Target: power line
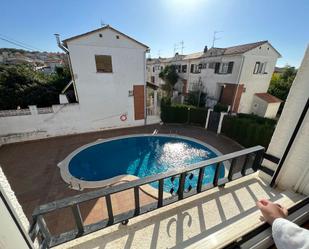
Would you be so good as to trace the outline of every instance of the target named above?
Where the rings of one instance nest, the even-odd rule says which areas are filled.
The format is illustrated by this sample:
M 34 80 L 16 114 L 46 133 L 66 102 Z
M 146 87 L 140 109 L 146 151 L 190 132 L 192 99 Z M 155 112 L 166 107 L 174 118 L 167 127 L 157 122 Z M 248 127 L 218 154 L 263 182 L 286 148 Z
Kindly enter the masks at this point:
M 35 51 L 35 50 L 39 51 L 43 51 L 40 49 L 30 45 L 23 42 L 21 42 L 9 37 L 2 34 L 0 34 L 0 39 L 4 41 L 8 42 L 15 45 L 26 49 L 29 50 Z

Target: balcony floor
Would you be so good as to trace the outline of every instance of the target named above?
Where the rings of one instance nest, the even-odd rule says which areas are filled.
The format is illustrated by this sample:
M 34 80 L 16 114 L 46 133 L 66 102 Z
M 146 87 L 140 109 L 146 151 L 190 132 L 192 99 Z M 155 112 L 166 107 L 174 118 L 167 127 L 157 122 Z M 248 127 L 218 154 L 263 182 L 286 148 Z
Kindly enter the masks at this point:
M 255 205 L 256 201 L 261 198 L 266 198 L 281 204 L 286 207 L 290 207 L 304 197 L 295 193 L 271 188 L 259 178 L 256 173 L 227 184 L 224 188 L 216 188 L 191 197 L 182 201 L 163 208 L 140 216 L 132 219 L 127 226 L 121 225 L 115 225 L 89 235 L 56 247 L 57 248 L 82 248 L 86 249 L 113 248 L 206 248 L 220 248 L 251 230 L 262 223 L 260 219 L 260 214 Z

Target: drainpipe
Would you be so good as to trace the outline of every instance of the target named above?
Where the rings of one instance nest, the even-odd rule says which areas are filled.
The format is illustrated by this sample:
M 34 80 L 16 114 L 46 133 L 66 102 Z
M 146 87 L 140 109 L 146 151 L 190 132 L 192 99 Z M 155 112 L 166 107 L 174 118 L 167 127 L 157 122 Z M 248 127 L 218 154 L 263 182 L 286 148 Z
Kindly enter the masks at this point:
M 70 73 L 72 77 L 74 92 L 76 99 L 77 102 L 79 102 L 78 96 L 76 88 L 75 80 L 72 67 L 71 61 L 68 48 L 66 48 L 60 40 L 60 35 L 58 34 L 54 34 L 56 38 L 57 43 L 59 48 L 61 49 L 66 53 L 68 60 L 69 67 Z
M 143 70 L 144 72 L 144 125 L 148 124 L 147 123 L 147 98 L 146 100 L 147 96 L 147 84 L 146 79 L 147 81 L 146 76 L 146 53 L 150 52 L 149 48 L 147 48 L 144 52 L 144 66 Z
M 233 103 L 231 109 L 231 111 L 232 113 L 234 108 L 236 97 L 237 96 L 240 82 L 239 83 L 242 70 L 244 61 L 244 57 L 242 54 L 241 58 L 242 57 L 240 68 L 237 79 L 237 86 L 236 91 L 234 95 Z

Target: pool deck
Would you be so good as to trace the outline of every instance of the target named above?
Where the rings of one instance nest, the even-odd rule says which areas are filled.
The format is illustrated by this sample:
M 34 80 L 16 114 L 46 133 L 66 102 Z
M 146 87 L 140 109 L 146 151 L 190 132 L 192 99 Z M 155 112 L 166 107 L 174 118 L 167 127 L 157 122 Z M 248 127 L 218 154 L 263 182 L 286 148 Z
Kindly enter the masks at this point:
M 200 127 L 196 127 L 183 125 L 151 125 L 146 126 L 104 131 L 73 135 L 57 137 L 26 142 L 5 145 L 0 147 L 0 164 L 28 219 L 31 220 L 31 216 L 33 211 L 36 206 L 81 193 L 80 191 L 70 189 L 60 176 L 60 171 L 56 164 L 63 160 L 70 153 L 81 146 L 99 139 L 109 138 L 117 136 L 146 133 L 152 134 L 156 129 L 159 134 L 176 134 L 186 136 L 200 140 L 214 147 L 224 154 L 236 151 L 242 149 L 241 146 L 230 139 L 206 130 Z M 102 198 L 92 202 L 89 202 L 81 207 L 82 216 L 85 224 L 91 223 L 107 216 L 104 212 L 104 200 Z M 46 221 L 52 228 L 52 233 L 58 233 L 63 231 L 63 229 L 73 228 L 74 224 L 70 210 L 66 210 L 60 218 L 56 213 Z M 127 191 L 112 196 L 113 210 L 115 214 L 125 211 L 122 202 L 126 202 L 125 208 L 133 208 L 134 204 L 133 192 Z M 144 191 L 140 191 L 142 204 L 150 203 L 156 201 L 156 197 Z M 91 189 L 87 189 L 81 192 L 85 192 L 91 191 Z

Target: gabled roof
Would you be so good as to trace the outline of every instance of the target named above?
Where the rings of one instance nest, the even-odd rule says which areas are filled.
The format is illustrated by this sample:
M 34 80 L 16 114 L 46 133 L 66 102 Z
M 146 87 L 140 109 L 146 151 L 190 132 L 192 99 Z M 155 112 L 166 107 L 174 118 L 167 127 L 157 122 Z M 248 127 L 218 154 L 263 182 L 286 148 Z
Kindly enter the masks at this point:
M 264 44 L 268 42 L 266 39 L 265 41 L 261 41 L 253 43 L 246 44 L 234 46 L 225 48 L 224 54 L 226 55 L 237 54 L 241 54 L 253 49 Z
M 266 40 L 262 41 L 258 42 L 245 44 L 223 48 L 212 47 L 206 52 L 198 52 L 190 54 L 185 55 L 181 55 L 183 56 L 183 60 L 189 60 L 202 58 L 206 58 L 219 56 L 230 55 L 235 55 L 242 54 L 260 46 L 266 43 L 268 43 L 276 52 L 281 58 L 281 54 Z M 173 61 L 175 57 L 171 57 L 167 58 L 157 58 L 162 62 L 171 62 Z
M 184 57 L 183 59 L 186 60 L 199 58 L 203 56 L 204 54 L 204 52 L 197 52 L 195 53 L 189 54 Z
M 148 49 L 150 48 L 146 45 L 136 40 L 121 32 L 115 29 L 109 25 L 106 25 L 106 26 L 90 31 L 85 33 L 68 38 L 62 41 L 63 42 L 65 46 L 67 46 L 67 42 L 71 41 L 78 38 L 92 34 L 96 32 L 103 31 L 109 29 L 127 38 L 144 47 Z
M 282 100 L 268 93 L 255 93 L 256 96 L 265 101 L 268 103 L 279 103 L 283 102 Z

